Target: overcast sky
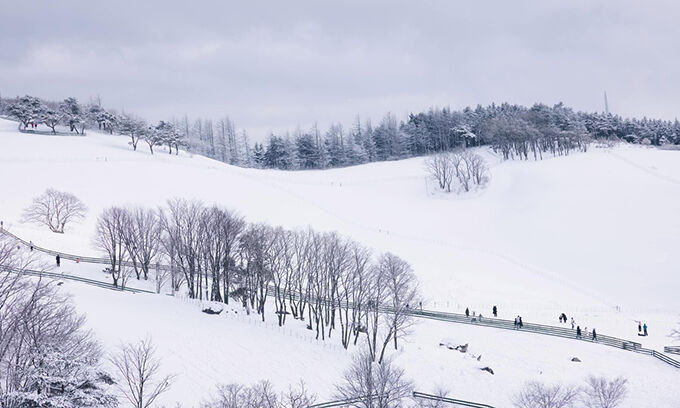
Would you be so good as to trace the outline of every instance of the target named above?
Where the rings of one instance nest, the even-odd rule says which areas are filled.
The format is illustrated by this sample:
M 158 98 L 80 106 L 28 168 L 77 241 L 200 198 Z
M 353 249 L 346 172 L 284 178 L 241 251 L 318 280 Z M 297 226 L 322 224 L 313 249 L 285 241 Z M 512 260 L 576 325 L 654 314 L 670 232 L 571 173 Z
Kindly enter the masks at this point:
M 269 132 L 332 122 L 350 123 L 357 114 L 377 120 L 389 110 L 399 117 L 434 106 L 464 107 L 505 101 L 529 105 L 539 101 L 551 104 L 561 101 L 579 110 L 604 110 L 603 92 L 608 91 L 610 111 L 626 116 L 647 116 L 674 119 L 680 110 L 680 6 L 674 1 L 476 1 L 266 1 L 98 1 L 0 0 L 0 91 L 4 97 L 27 93 L 50 99 L 61 99 L 72 94 L 84 102 L 98 95 L 105 106 L 135 112 L 151 120 L 189 115 L 217 118 L 228 114 L 239 126 L 249 129 L 256 138 Z

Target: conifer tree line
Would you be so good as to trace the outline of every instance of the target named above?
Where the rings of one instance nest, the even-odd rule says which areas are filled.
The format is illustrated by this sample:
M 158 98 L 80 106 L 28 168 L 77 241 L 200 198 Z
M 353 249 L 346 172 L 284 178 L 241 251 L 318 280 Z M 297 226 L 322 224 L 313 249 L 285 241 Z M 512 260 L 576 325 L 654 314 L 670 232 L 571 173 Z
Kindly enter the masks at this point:
M 160 148 L 167 148 L 168 153 L 177 153 L 180 147 L 236 166 L 293 170 L 300 169 L 321 169 L 412 157 L 473 146 L 490 146 L 506 159 L 541 159 L 544 154 L 565 155 L 574 150 L 585 150 L 593 139 L 619 139 L 627 142 L 653 145 L 680 144 L 680 122 L 644 118 L 638 119 L 603 113 L 577 112 L 561 103 L 551 106 L 537 103 L 530 108 L 506 103 L 455 110 L 448 108 L 432 108 L 425 112 L 413 113 L 400 120 L 390 112 L 377 122 L 357 118 L 351 125 L 333 124 L 324 130 L 317 125 L 280 134 L 271 133 L 265 141 L 251 144 L 246 130 L 238 128 L 228 116 L 218 120 L 184 117 L 150 124 L 138 116 L 105 109 L 98 100 L 82 105 L 72 96 L 59 103 L 46 101 L 30 96 L 0 99 L 0 114 L 18 120 L 21 127 L 44 125 L 54 132 L 57 125 L 67 126 L 72 132 L 82 132 L 87 127 L 127 136 L 134 151 L 142 140 L 152 153 Z
M 339 338 L 345 349 L 358 343 L 367 344 L 373 360 L 382 361 L 389 346 L 396 348 L 413 323 L 410 310 L 420 303 L 417 279 L 409 264 L 394 254 L 388 253 L 374 255 L 371 250 L 352 240 L 333 233 L 321 233 L 311 229 L 290 230 L 259 223 L 248 223 L 237 213 L 217 206 L 209 207 L 197 201 L 174 199 L 161 209 L 112 207 L 104 210 L 98 218 L 95 237 L 96 246 L 109 257 L 110 264 L 107 270 L 111 275 L 114 285 L 124 286 L 128 278 L 155 279 L 158 292 L 168 283 L 172 289 L 186 292 L 190 298 L 228 303 L 235 300 L 249 313 L 257 313 L 264 322 L 268 312 L 274 311 L 279 326 L 283 326 L 290 318 L 306 321 L 308 329 L 314 331 L 317 339 Z

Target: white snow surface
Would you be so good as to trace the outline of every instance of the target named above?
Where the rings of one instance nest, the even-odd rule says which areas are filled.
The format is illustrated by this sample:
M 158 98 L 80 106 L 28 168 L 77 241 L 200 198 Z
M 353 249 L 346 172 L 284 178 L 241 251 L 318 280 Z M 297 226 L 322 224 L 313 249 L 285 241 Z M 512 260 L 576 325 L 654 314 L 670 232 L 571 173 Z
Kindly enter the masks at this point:
M 0 120 L 0 219 L 10 231 L 41 246 L 76 254 L 102 256 L 92 244 L 95 219 L 102 209 L 112 205 L 159 206 L 172 197 L 197 199 L 235 209 L 251 221 L 297 228 L 337 231 L 373 248 L 375 252 L 390 251 L 410 262 L 419 277 L 426 308 L 461 312 L 465 307 L 489 317 L 493 304 L 499 307 L 499 316 L 510 319 L 519 314 L 525 322 L 557 324 L 557 316 L 563 312 L 591 330 L 637 341 L 657 350 L 674 342 L 667 336 L 680 320 L 677 290 L 680 279 L 677 255 L 680 233 L 680 152 L 633 146 L 621 146 L 535 162 L 501 161 L 487 149 L 480 149 L 491 166 L 491 181 L 485 190 L 459 195 L 436 193 L 434 181 L 426 178 L 422 158 L 329 170 L 293 172 L 239 168 L 181 151 L 179 157 L 160 150 L 152 157 L 141 143 L 134 153 L 124 137 L 89 132 L 86 137 L 18 134 L 15 122 Z M 235 381 L 246 383 L 269 378 L 281 390 L 303 378 L 324 400 L 331 397 L 333 386 L 350 360 L 337 342 L 317 343 L 301 322 L 291 322 L 283 330 L 272 326 L 274 314 L 266 326 L 231 306 L 222 316 L 200 314 L 200 304 L 167 296 L 124 294 L 67 282 L 62 287 L 70 294 L 107 350 L 150 334 L 157 345 L 166 371 L 178 374 L 174 386 L 161 402 L 171 405 L 176 400 L 190 407 L 208 395 L 216 384 Z M 677 385 L 680 371 L 650 357 L 583 342 L 487 328 L 427 321 L 421 323 L 395 358 L 422 391 L 433 391 L 438 384 L 450 388 L 451 396 L 505 407 L 525 380 L 580 383 L 588 374 L 628 377 L 630 393 L 624 407 L 680 406 Z M 64 234 L 54 234 L 41 227 L 19 222 L 22 209 L 48 187 L 72 192 L 84 201 L 89 210 L 84 222 L 71 225 Z M 64 262 L 62 271 L 98 279 L 103 277 L 97 266 Z M 438 346 L 441 340 L 471 344 L 469 353 L 483 356 L 481 363 L 467 355 Z M 650 337 L 637 337 L 637 320 L 649 324 Z M 494 377 L 478 369 L 487 365 L 495 369 Z M 583 363 L 569 361 L 577 355 Z

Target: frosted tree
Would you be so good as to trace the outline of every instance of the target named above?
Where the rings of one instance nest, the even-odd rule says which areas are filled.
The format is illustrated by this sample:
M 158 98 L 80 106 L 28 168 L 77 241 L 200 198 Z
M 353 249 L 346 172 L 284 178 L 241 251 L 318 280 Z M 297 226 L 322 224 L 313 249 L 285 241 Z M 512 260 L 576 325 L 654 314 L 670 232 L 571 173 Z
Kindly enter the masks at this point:
M 109 391 L 110 377 L 101 370 L 99 362 L 101 351 L 91 332 L 85 328 L 85 319 L 77 313 L 72 303 L 57 290 L 56 286 L 41 280 L 26 279 L 23 275 L 1 270 L 0 275 L 0 321 L 2 325 L 0 332 L 0 380 L 3 385 L 0 401 L 4 407 L 116 407 L 116 399 Z M 0 239 L 0 261 L 3 265 L 22 269 L 25 265 L 14 244 Z
M 168 122 L 160 121 L 156 127 L 148 128 L 143 134 L 142 138 L 147 144 L 152 155 L 154 154 L 153 148 L 158 145 L 165 143 L 166 139 L 171 131 L 172 125 Z
M 25 129 L 31 124 L 36 124 L 39 122 L 45 108 L 40 99 L 27 95 L 22 97 L 21 97 L 15 102 L 8 105 L 6 109 L 8 114 L 12 117 L 16 118 L 19 122 L 21 127 Z
M 123 135 L 126 135 L 131 138 L 129 143 L 133 148 L 134 151 L 136 151 L 138 143 L 144 135 L 146 131 L 147 127 L 146 123 L 142 120 L 128 114 L 125 114 L 120 117 L 118 127 L 118 132 Z
M 45 108 L 43 112 L 41 113 L 39 121 L 44 124 L 51 129 L 53 134 L 56 134 L 56 126 L 62 122 L 62 115 L 59 111 L 49 108 Z
M 329 161 L 328 165 L 331 167 L 338 167 L 343 166 L 346 164 L 344 131 L 342 125 L 338 124 L 332 124 L 326 133 L 325 138 L 325 149 L 327 153 Z
M 46 190 L 43 194 L 35 198 L 30 206 L 23 211 L 22 217 L 22 221 L 35 223 L 45 225 L 53 232 L 58 233 L 64 233 L 64 228 L 68 223 L 84 219 L 87 209 L 81 200 L 71 193 L 59 191 L 51 188 Z
M 243 166 L 248 167 L 252 167 L 253 165 L 252 149 L 250 147 L 250 143 L 249 139 L 248 134 L 245 129 L 241 131 L 240 143 L 241 147 L 238 149 L 239 155 L 239 162 Z
M 168 147 L 169 154 L 172 154 L 172 148 L 174 147 L 177 155 L 180 146 L 185 146 L 186 144 L 184 139 L 180 135 L 176 126 L 172 122 L 166 121 L 160 121 L 153 131 L 156 135 L 152 138 L 153 146 L 163 144 Z
M 76 98 L 72 97 L 67 98 L 60 104 L 59 109 L 62 114 L 63 121 L 70 129 L 70 131 L 74 131 L 77 133 L 84 133 L 84 129 L 85 123 L 83 111 Z

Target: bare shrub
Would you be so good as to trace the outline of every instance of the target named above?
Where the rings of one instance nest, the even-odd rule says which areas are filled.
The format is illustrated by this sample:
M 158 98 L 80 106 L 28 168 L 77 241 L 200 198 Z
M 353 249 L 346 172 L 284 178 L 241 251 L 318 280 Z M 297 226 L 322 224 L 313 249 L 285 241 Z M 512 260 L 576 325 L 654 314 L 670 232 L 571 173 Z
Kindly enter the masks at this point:
M 136 408 L 147 408 L 163 393 L 169 389 L 173 376 L 169 375 L 161 376 L 160 371 L 160 360 L 155 356 L 156 350 L 149 338 L 134 344 L 129 344 L 121 346 L 119 353 L 113 356 L 110 360 L 117 370 L 120 378 L 118 388 L 128 401 Z
M 571 386 L 555 385 L 546 385 L 536 382 L 529 382 L 524 387 L 513 399 L 513 404 L 518 408 L 565 408 L 572 407 L 574 402 L 576 402 L 579 393 L 577 388 Z
M 86 209 L 85 205 L 73 194 L 52 189 L 47 189 L 43 194 L 33 200 L 32 204 L 23 211 L 22 222 L 29 222 L 48 226 L 52 232 L 59 233 L 63 233 L 67 223 L 85 218 Z
M 623 401 L 628 393 L 626 388 L 627 380 L 621 377 L 612 380 L 608 380 L 603 377 L 598 377 L 590 376 L 586 381 L 586 385 L 583 390 L 584 395 L 581 402 L 588 408 L 617 408 Z
M 375 363 L 370 353 L 365 350 L 355 355 L 349 369 L 344 373 L 342 382 L 336 386 L 336 398 L 342 400 L 356 400 L 356 402 L 348 403 L 347 407 L 360 408 L 401 408 L 410 396 L 413 387 L 412 383 L 405 379 L 403 369 L 393 365 L 390 359 L 385 359 L 382 364 Z

